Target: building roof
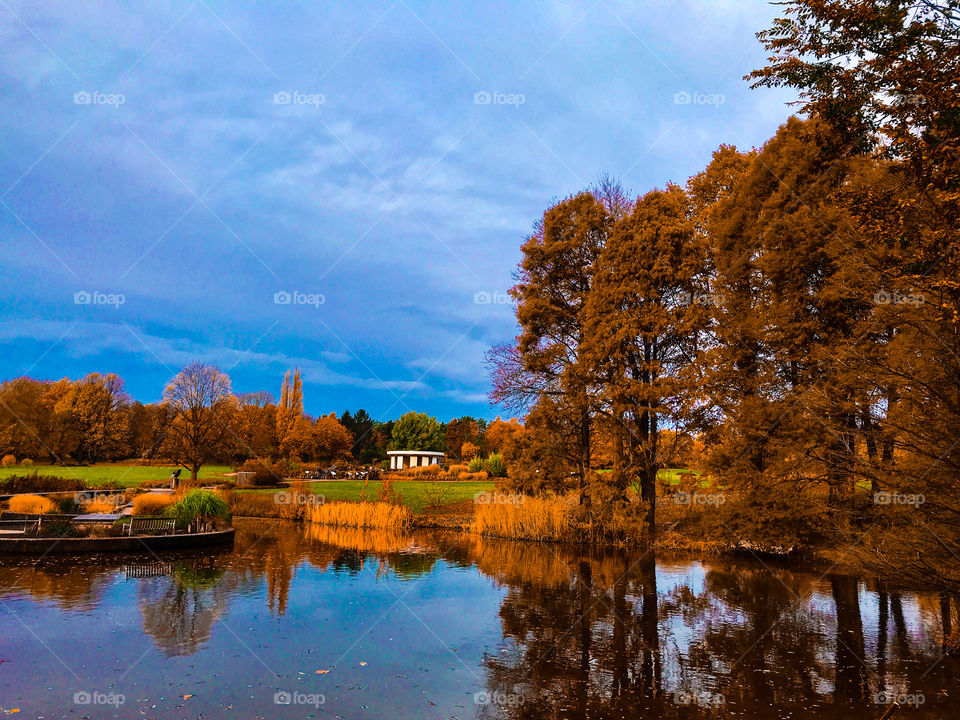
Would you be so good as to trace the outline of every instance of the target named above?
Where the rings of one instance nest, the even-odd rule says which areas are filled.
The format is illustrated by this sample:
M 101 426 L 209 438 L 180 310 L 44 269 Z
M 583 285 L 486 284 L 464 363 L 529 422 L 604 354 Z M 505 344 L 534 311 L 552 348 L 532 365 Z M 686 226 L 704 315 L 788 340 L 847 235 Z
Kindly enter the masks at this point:
M 445 456 L 444 452 L 421 450 L 388 450 L 387 455 L 409 455 L 432 456 Z

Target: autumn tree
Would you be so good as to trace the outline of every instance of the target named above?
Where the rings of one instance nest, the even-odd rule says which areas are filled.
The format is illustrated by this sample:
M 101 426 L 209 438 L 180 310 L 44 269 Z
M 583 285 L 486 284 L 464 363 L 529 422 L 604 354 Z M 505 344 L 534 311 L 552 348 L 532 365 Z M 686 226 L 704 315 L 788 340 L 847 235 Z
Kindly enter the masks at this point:
M 291 371 L 286 371 L 281 388 L 281 394 L 276 414 L 276 434 L 279 442 L 283 443 L 286 436 L 293 428 L 295 422 L 303 413 L 303 393 L 300 369 L 295 369 L 291 375 Z
M 354 435 L 332 414 L 318 418 L 314 425 L 313 430 L 315 441 L 316 453 L 318 457 L 334 461 L 348 455 L 354 443 Z
M 610 232 L 611 215 L 594 193 L 584 192 L 561 201 L 547 210 L 522 249 L 523 257 L 517 272 L 518 282 L 511 292 L 517 304 L 516 313 L 521 331 L 515 346 L 496 349 L 488 356 L 495 382 L 491 398 L 496 402 L 512 400 L 530 406 L 545 394 L 556 400 L 556 407 L 573 414 L 567 422 L 577 427 L 575 450 L 578 458 L 575 468 L 584 491 L 590 468 L 590 440 L 593 411 L 588 370 L 580 356 L 584 335 L 587 301 L 592 285 L 595 264 Z
M 654 190 L 637 200 L 630 214 L 617 223 L 597 261 L 587 308 L 586 338 L 582 353 L 594 381 L 594 402 L 611 421 L 614 435 L 613 493 L 608 495 L 608 502 L 627 502 L 627 489 L 635 477 L 639 479 L 641 498 L 646 507 L 646 528 L 654 530 L 657 472 L 660 466 L 658 435 L 664 416 L 677 418 L 690 404 L 691 367 L 696 356 L 700 334 L 705 329 L 708 310 L 698 299 L 704 292 L 704 252 L 693 230 L 687 195 L 681 187 L 669 184 L 665 190 Z
M 200 467 L 216 457 L 231 429 L 230 425 L 234 414 L 235 401 L 231 394 L 230 378 L 218 368 L 195 361 L 189 365 L 169 382 L 164 391 L 163 401 L 170 409 L 171 415 L 165 448 L 175 462 L 191 471 L 191 479 L 196 480 Z

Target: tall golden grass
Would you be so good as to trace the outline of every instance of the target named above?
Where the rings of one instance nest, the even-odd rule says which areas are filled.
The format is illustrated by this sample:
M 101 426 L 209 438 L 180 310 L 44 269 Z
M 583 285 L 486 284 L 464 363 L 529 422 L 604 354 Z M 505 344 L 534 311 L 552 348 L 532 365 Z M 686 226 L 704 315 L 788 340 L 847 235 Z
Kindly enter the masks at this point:
M 349 502 L 330 502 L 311 506 L 306 510 L 306 518 L 309 522 L 327 525 L 366 528 L 391 529 L 400 529 L 408 527 L 412 522 L 412 512 L 407 506 L 378 502 L 353 503 Z
M 39 514 L 52 513 L 57 509 L 57 505 L 49 499 L 42 496 L 26 494 L 12 496 L 8 504 L 10 512 Z
M 471 527 L 472 532 L 487 536 L 543 541 L 561 541 L 574 539 L 577 532 L 577 518 L 578 500 L 575 494 L 558 497 L 522 497 L 487 494 L 494 501 L 484 504 L 478 504 Z M 499 497 L 503 501 L 513 499 L 517 502 L 497 501 Z
M 305 534 L 310 539 L 329 544 L 360 551 L 367 551 L 377 553 L 395 553 L 410 549 L 413 543 L 412 536 L 395 529 L 367 529 L 348 527 L 335 528 L 330 526 L 312 523 L 306 526 Z
M 229 492 L 224 493 L 224 497 L 234 517 L 250 517 L 271 518 L 291 520 L 303 520 L 308 505 L 301 503 L 277 503 L 277 493 L 241 493 Z
M 133 500 L 133 515 L 149 515 L 160 514 L 167 508 L 175 503 L 176 499 L 172 494 L 150 493 L 145 493 L 136 496 Z
M 100 499 L 94 499 L 83 504 L 83 511 L 87 513 L 111 513 L 115 512 L 117 506 L 116 502 L 105 498 Z

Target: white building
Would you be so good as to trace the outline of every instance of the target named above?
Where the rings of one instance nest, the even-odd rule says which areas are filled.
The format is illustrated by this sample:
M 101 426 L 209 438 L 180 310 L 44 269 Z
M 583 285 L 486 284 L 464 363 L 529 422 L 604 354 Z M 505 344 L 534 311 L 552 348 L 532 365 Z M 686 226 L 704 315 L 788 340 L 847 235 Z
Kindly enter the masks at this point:
M 417 450 L 391 450 L 387 452 L 390 461 L 390 470 L 397 470 L 410 467 L 415 467 L 439 464 L 446 455 L 442 452 Z

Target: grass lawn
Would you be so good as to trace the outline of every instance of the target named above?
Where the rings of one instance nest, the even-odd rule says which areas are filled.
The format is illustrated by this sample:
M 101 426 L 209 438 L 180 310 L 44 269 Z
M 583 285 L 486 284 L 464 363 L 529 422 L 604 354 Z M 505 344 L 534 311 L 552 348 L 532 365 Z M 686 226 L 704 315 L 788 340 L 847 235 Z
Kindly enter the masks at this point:
M 0 468 L 0 487 L 5 478 L 15 475 L 28 475 L 33 474 L 54 476 L 73 479 L 78 478 L 91 485 L 112 482 L 124 487 L 137 486 L 146 481 L 166 480 L 174 470 L 175 466 L 141 466 L 101 464 L 84 467 L 68 467 L 52 465 L 14 466 Z M 199 479 L 212 479 L 221 478 L 225 473 L 232 472 L 232 468 L 228 466 L 209 465 L 202 467 L 199 473 Z M 189 472 L 183 469 L 180 478 L 189 478 Z
M 444 489 L 443 505 L 450 505 L 467 500 L 472 501 L 477 493 L 492 491 L 496 484 L 492 481 L 449 481 L 437 482 L 412 480 L 394 482 L 394 487 L 401 495 L 404 504 L 410 507 L 413 512 L 418 513 L 423 512 L 423 494 L 425 488 L 435 486 Z M 359 501 L 363 483 L 359 481 L 317 481 L 305 483 L 305 489 L 330 501 Z M 381 483 L 372 481 L 367 488 L 367 500 L 376 500 Z M 236 491 L 240 493 L 259 493 L 270 494 L 282 491 L 277 489 L 253 489 Z

